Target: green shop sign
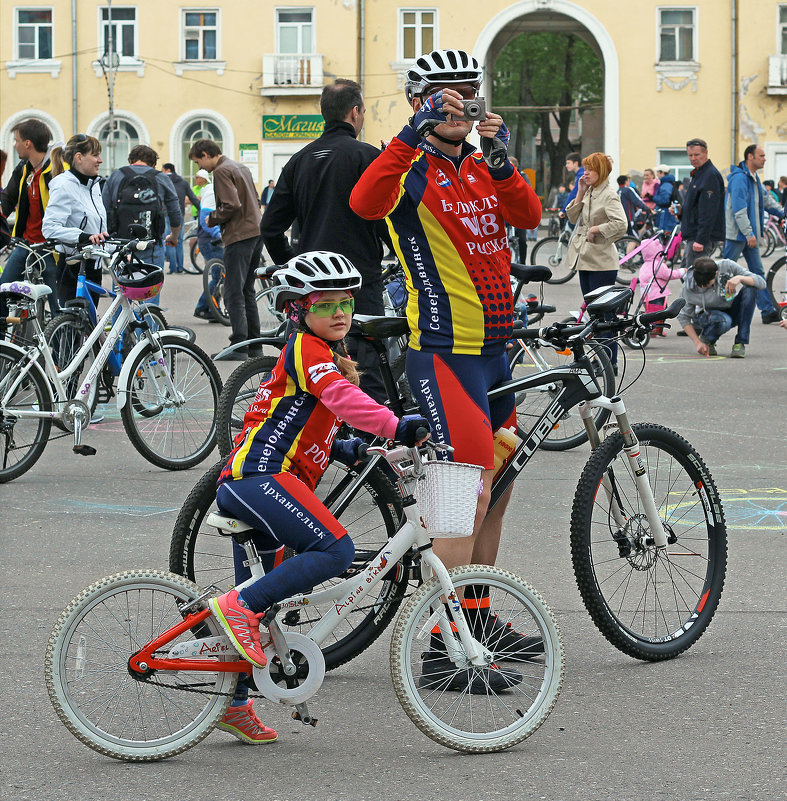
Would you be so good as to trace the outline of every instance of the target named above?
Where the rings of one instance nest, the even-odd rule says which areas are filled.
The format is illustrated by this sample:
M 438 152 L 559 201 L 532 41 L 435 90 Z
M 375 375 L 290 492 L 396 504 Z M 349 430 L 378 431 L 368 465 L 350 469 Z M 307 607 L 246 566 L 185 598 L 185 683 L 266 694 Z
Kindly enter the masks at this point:
M 262 139 L 315 139 L 323 133 L 324 127 L 324 121 L 321 115 L 262 115 Z

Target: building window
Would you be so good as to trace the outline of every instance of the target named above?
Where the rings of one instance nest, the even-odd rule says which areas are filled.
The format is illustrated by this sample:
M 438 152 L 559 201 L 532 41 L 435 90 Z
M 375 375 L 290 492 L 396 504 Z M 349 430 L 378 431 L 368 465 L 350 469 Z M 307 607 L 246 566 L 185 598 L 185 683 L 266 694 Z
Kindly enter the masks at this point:
M 658 163 L 666 165 L 671 167 L 671 173 L 675 178 L 678 183 L 690 176 L 692 170 L 685 148 L 670 148 L 668 149 L 659 149 Z
M 189 159 L 188 154 L 193 144 L 201 139 L 209 139 L 214 141 L 223 148 L 223 139 L 221 130 L 215 122 L 206 118 L 198 118 L 189 123 L 184 130 L 181 147 L 182 159 L 182 168 L 181 173 L 191 185 L 198 169 L 197 165 Z
M 313 8 L 288 8 L 286 9 L 277 9 L 277 54 L 310 54 L 314 53 Z
M 414 59 L 423 54 L 430 52 L 436 48 L 437 35 L 436 31 L 437 13 L 436 9 L 399 9 L 399 34 L 400 50 L 397 58 L 401 61 Z
M 779 5 L 779 27 L 780 55 L 787 55 L 787 5 Z
M 114 134 L 110 138 L 110 128 L 108 122 L 102 126 L 96 135 L 102 146 L 102 156 L 103 162 L 100 168 L 100 174 L 106 176 L 113 170 L 128 164 L 128 156 L 132 148 L 140 143 L 140 135 L 136 128 L 130 123 L 125 120 L 115 119 L 114 124 Z
M 118 7 L 112 6 L 111 11 L 112 24 L 109 23 L 110 11 L 109 7 L 100 8 L 101 20 L 100 47 L 100 57 L 111 51 L 110 42 L 110 30 L 114 41 L 114 51 L 120 56 L 121 60 L 137 60 L 137 40 L 136 9 L 132 7 Z
M 183 10 L 184 32 L 184 59 L 188 61 L 212 61 L 219 59 L 218 46 L 218 20 L 219 12 L 215 10 Z
M 53 21 L 53 9 L 30 9 L 18 8 L 16 12 L 16 58 L 20 60 L 35 60 L 52 59 Z
M 692 8 L 660 8 L 659 13 L 659 62 L 687 62 L 696 61 L 695 44 L 696 10 Z

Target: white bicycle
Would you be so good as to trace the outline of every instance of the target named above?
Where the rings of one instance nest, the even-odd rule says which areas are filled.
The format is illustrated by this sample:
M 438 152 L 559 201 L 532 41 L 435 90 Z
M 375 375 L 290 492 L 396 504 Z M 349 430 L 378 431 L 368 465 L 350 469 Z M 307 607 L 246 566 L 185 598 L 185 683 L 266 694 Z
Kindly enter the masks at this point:
M 136 250 L 148 243 L 132 240 L 121 245 L 111 258 L 110 266 L 119 290 L 101 319 L 70 349 L 63 348 L 63 336 L 48 339 L 37 315 L 38 301 L 52 290 L 47 286 L 23 281 L 0 284 L 0 292 L 6 296 L 10 311 L 8 323 L 32 322 L 34 345 L 24 348 L 9 342 L 0 342 L 0 484 L 12 480 L 31 469 L 45 449 L 53 423 L 74 437 L 73 452 L 82 455 L 94 455 L 96 449 L 82 442 L 83 431 L 89 426 L 99 387 L 101 372 L 127 328 L 143 333 L 123 361 L 117 383 L 117 405 L 128 437 L 142 456 L 155 465 L 176 471 L 194 466 L 209 455 L 216 443 L 216 408 L 222 380 L 208 355 L 186 337 L 171 331 L 153 331 L 145 311 L 135 314 L 137 287 L 129 285 L 144 280 L 145 270 L 157 269 L 134 261 Z M 128 275 L 144 277 L 128 279 Z
M 313 726 L 317 722 L 306 705 L 323 683 L 325 663 L 321 647 L 354 607 L 362 603 L 408 553 L 419 561 L 424 583 L 406 600 L 395 622 L 390 649 L 390 669 L 397 698 L 414 724 L 437 743 L 466 753 L 501 751 L 527 738 L 544 722 L 556 703 L 564 677 L 564 650 L 557 623 L 541 596 L 526 582 L 506 570 L 477 564 L 447 570 L 433 550 L 431 536 L 466 535 L 472 527 L 481 468 L 438 461 L 423 462 L 419 450 L 401 447 L 391 450 L 370 447 L 369 452 L 384 456 L 396 472 L 404 506 L 404 524 L 359 573 L 328 588 L 288 599 L 272 607 L 261 621 L 268 628 L 267 665 L 261 670 L 240 659 L 206 603 L 217 588 L 204 589 L 175 574 L 151 570 L 131 571 L 110 576 L 88 587 L 63 611 L 50 636 L 46 654 L 46 681 L 51 701 L 64 724 L 83 743 L 105 755 L 129 761 L 159 760 L 181 753 L 207 736 L 228 708 L 240 673 L 252 673 L 260 694 L 271 701 L 294 707 L 293 717 Z M 245 547 L 252 578 L 238 589 L 264 575 L 248 525 L 211 513 L 210 523 Z M 314 604 L 326 609 L 325 615 L 305 634 L 282 629 L 277 616 Z M 470 620 L 460 600 L 480 585 L 487 589 L 494 615 Z M 529 653 L 512 655 L 501 641 L 512 629 L 527 638 Z M 443 645 L 439 670 L 426 673 L 423 664 L 433 657 L 437 631 Z M 449 493 L 442 489 L 446 474 L 456 475 L 457 467 L 465 490 Z M 445 525 L 438 517 L 461 509 L 462 523 Z

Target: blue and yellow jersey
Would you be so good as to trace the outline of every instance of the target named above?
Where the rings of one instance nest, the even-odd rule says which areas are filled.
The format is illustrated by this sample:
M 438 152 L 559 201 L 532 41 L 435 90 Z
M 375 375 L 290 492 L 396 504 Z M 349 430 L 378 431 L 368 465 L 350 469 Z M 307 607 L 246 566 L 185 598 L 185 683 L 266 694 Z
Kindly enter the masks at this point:
M 417 136 L 408 126 L 365 171 L 352 193 L 350 205 L 359 215 L 368 219 L 386 218 L 397 254 L 406 272 L 408 296 L 407 314 L 411 331 L 410 347 L 416 350 L 476 355 L 500 349 L 512 333 L 513 305 L 510 281 L 510 256 L 505 221 L 518 228 L 534 228 L 541 219 L 541 203 L 525 179 L 508 164 L 492 174 L 480 155 L 467 143 L 456 163 L 424 140 L 416 149 Z
M 293 333 L 269 376 L 260 386 L 254 400 L 244 418 L 243 430 L 236 439 L 234 447 L 220 476 L 219 482 L 255 475 L 293 472 L 312 490 L 327 466 L 333 440 L 342 421 L 318 400 L 323 390 L 334 381 L 345 381 L 333 361 L 333 353 L 323 339 L 307 333 Z

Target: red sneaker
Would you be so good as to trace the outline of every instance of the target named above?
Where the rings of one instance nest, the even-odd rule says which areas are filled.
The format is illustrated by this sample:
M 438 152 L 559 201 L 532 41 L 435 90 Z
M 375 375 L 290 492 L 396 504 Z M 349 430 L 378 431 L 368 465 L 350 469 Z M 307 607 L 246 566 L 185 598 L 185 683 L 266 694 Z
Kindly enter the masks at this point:
M 253 612 L 239 603 L 237 590 L 231 590 L 227 593 L 209 600 L 209 605 L 212 611 L 228 635 L 232 643 L 240 655 L 256 666 L 261 668 L 265 666 L 267 662 L 260 643 L 259 620 L 262 615 Z
M 241 740 L 251 745 L 270 743 L 277 740 L 277 732 L 273 729 L 263 725 L 253 709 L 253 701 L 249 700 L 245 705 L 228 708 L 221 721 L 217 724 L 217 728 L 224 730 Z

